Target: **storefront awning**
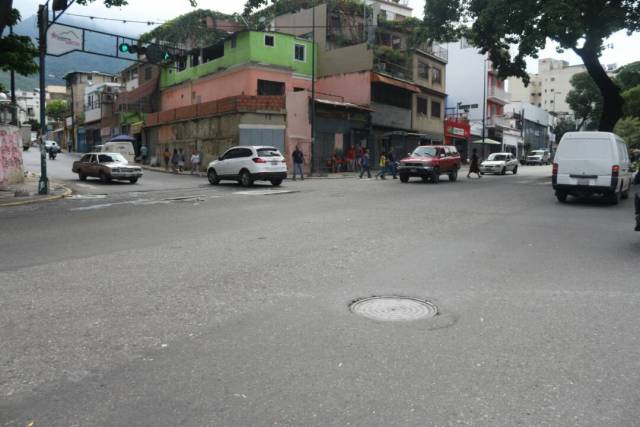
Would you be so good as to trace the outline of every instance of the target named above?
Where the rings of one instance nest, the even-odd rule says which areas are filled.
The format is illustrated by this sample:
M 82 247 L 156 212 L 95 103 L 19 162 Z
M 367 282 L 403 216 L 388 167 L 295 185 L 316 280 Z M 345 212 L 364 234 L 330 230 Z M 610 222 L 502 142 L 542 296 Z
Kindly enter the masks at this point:
M 419 87 L 410 83 L 403 81 L 384 76 L 376 73 L 372 73 L 371 82 L 378 82 L 398 87 L 415 93 L 422 93 Z
M 486 145 L 502 145 L 502 142 L 501 142 L 487 138 L 485 138 L 484 143 Z M 476 144 L 483 144 L 483 141 L 481 140 L 474 140 L 473 143 Z
M 376 110 L 374 110 L 365 106 L 363 106 L 351 103 L 333 101 L 321 99 L 315 99 L 316 103 L 337 107 L 356 109 L 366 111 L 372 112 Z

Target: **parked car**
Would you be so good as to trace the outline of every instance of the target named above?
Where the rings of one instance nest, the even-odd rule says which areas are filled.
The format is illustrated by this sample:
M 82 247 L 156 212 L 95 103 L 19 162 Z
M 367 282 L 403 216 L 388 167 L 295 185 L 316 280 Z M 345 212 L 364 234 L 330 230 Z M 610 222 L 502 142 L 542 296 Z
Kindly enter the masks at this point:
M 237 181 L 242 185 L 246 187 L 250 186 L 256 181 L 270 181 L 273 186 L 279 186 L 287 176 L 287 167 L 285 159 L 277 148 L 269 146 L 237 146 L 228 150 L 216 160 L 212 162 L 208 165 L 207 172 L 208 180 L 212 185 L 216 185 L 222 180 L 232 180 Z
M 617 204 L 619 200 L 628 198 L 633 178 L 633 173 L 626 145 L 622 139 L 613 133 L 605 132 L 569 132 L 564 135 L 557 149 L 553 165 L 552 182 L 556 197 L 561 202 L 565 202 L 568 196 L 587 196 L 595 194 L 600 194 L 608 198 L 611 204 Z
M 57 142 L 55 141 L 49 140 L 45 140 L 44 145 L 45 143 L 45 151 L 48 152 L 52 150 L 50 149 L 55 149 L 56 152 L 60 152 L 61 151 L 59 146 Z
M 458 171 L 461 166 L 461 159 L 459 154 L 454 146 L 447 146 L 432 145 L 428 146 L 419 146 L 407 157 L 400 160 L 397 170 L 401 182 L 407 183 L 411 177 L 420 177 L 425 182 L 429 180 L 437 185 L 441 175 L 448 175 L 450 181 L 456 181 L 458 176 Z
M 525 163 L 528 165 L 549 165 L 551 160 L 550 152 L 547 150 L 532 150 L 528 155 Z
M 480 164 L 480 174 L 491 173 L 505 175 L 508 170 L 515 175 L 518 171 L 518 162 L 515 156 L 511 153 L 491 153 L 487 159 Z
M 89 177 L 96 177 L 105 183 L 115 180 L 129 180 L 132 184 L 136 183 L 143 174 L 142 167 L 129 165 L 127 160 L 119 153 L 89 153 L 84 155 L 81 159 L 73 163 L 72 171 L 78 174 L 80 180 L 84 181 Z

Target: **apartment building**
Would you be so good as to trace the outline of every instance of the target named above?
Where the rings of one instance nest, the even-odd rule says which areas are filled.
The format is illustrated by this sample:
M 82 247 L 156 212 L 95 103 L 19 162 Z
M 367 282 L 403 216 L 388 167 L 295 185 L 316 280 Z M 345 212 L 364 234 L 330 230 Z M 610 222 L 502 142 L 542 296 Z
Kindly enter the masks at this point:
M 86 137 L 86 142 L 88 149 L 107 141 L 111 137 L 118 135 L 120 132 L 117 117 L 115 117 L 115 103 L 117 96 L 121 89 L 121 83 L 113 82 L 105 82 L 87 87 L 85 91 L 84 110 L 84 121 L 83 126 Z
M 205 164 L 233 145 L 263 144 L 276 146 L 285 153 L 293 151 L 293 144 L 303 144 L 308 152 L 311 148 L 311 138 L 306 126 L 310 118 L 301 114 L 298 108 L 284 108 L 294 98 L 299 99 L 299 108 L 305 108 L 308 103 L 312 71 L 312 42 L 292 35 L 275 32 L 244 31 L 232 34 L 215 45 L 192 49 L 176 59 L 174 66 L 163 68 L 159 75 L 160 108 L 157 113 L 147 114 L 145 118 L 146 141 L 153 155 L 159 157 L 164 148 L 181 148 L 187 152 L 196 149 L 201 153 Z M 300 121 L 301 133 L 293 135 L 294 121 Z
M 505 81 L 499 78 L 491 62 L 475 48 L 471 46 L 464 39 L 457 42 L 448 43 L 449 60 L 446 83 L 448 88 L 447 107 L 448 111 L 456 111 L 470 123 L 471 135 L 474 140 L 482 139 L 483 130 L 486 144 L 493 147 L 483 147 L 485 153 L 499 149 L 502 143 L 503 130 L 509 127 L 507 122 L 503 119 L 505 105 L 512 101 L 510 94 L 506 89 Z
M 66 125 L 67 140 L 71 142 L 72 148 L 78 151 L 86 151 L 91 147 L 87 145 L 84 123 L 85 123 L 85 118 L 86 92 L 88 88 L 105 83 L 111 83 L 118 82 L 118 76 L 111 74 L 94 71 L 73 71 L 66 74 L 63 78 L 66 82 L 66 88 L 68 96 L 70 100 L 71 112 L 71 116 Z M 95 140 L 92 135 L 92 142 Z
M 374 158 L 382 150 L 393 150 L 398 156 L 420 143 L 435 143 L 444 141 L 444 110 L 446 91 L 447 52 L 444 48 L 428 43 L 412 44 L 410 33 L 396 22 L 374 14 L 374 8 L 349 8 L 346 1 L 317 5 L 314 9 L 305 9 L 276 17 L 271 23 L 272 28 L 308 37 L 315 14 L 316 42 L 318 47 L 317 98 L 338 97 L 342 102 L 360 106 L 371 110 L 369 127 L 364 131 L 352 132 L 348 135 L 339 134 L 334 136 L 329 129 L 317 129 L 314 159 L 324 159 L 338 149 L 347 149 L 357 144 L 369 148 Z M 401 2 L 383 2 L 372 2 L 386 7 L 403 6 Z M 400 21 L 404 16 L 392 16 Z M 410 8 L 402 7 L 405 12 L 410 12 Z
M 509 88 L 513 101 L 529 103 L 543 109 L 548 112 L 560 116 L 574 115 L 565 98 L 572 89 L 571 80 L 573 76 L 579 73 L 588 72 L 583 64 L 570 65 L 568 61 L 547 58 L 538 60 L 538 73 L 530 74 L 530 84 L 526 87 L 520 78 L 510 78 L 508 82 Z M 608 73 L 613 73 L 617 67 L 614 63 L 605 67 Z

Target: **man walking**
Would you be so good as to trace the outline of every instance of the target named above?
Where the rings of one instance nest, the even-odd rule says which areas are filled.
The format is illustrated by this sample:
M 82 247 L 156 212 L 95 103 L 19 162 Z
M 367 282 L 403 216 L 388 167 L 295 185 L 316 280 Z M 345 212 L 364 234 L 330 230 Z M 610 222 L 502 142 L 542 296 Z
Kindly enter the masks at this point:
M 169 165 L 171 157 L 171 154 L 168 148 L 165 148 L 164 152 L 163 153 L 163 157 L 165 166 L 165 170 L 169 171 Z
M 389 151 L 387 157 L 388 172 L 393 176 L 393 179 L 397 179 L 397 171 L 395 158 L 392 151 Z
M 199 153 L 195 150 L 193 150 L 193 152 L 191 156 L 191 173 L 192 175 L 197 172 L 199 171 L 200 157 Z
M 293 181 L 297 180 L 296 179 L 296 175 L 299 173 L 301 180 L 304 180 L 303 171 L 304 159 L 304 155 L 297 144 L 296 147 L 292 154 L 293 166 Z
M 143 165 L 148 163 L 147 162 L 148 154 L 148 150 L 147 146 L 143 144 L 140 148 L 140 152 L 141 162 Z
M 370 165 L 370 159 L 368 149 L 364 149 L 363 152 L 361 159 L 361 167 L 360 178 L 361 180 L 365 172 L 367 173 L 369 179 L 371 178 Z

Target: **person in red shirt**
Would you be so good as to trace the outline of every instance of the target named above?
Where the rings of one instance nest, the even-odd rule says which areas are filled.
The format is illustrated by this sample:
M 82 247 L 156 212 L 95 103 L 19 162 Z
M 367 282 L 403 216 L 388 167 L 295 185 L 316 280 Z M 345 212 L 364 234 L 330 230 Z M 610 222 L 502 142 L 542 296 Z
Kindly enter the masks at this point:
M 348 163 L 348 170 L 351 172 L 355 171 L 356 153 L 355 149 L 352 147 L 347 150 L 347 152 L 346 156 Z

